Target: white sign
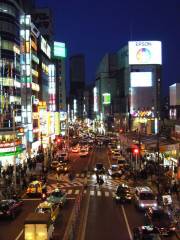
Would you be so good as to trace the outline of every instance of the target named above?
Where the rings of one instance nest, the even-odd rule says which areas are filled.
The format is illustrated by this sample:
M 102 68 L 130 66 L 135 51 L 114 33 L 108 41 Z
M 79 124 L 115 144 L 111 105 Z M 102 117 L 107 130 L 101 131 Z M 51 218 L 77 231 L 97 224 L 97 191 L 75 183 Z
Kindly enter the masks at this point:
M 151 87 L 152 85 L 152 72 L 132 72 L 130 73 L 131 81 L 131 87 Z
M 162 45 L 160 41 L 131 41 L 128 43 L 129 47 L 129 64 L 132 65 L 155 64 L 157 64 L 161 65 L 162 63 Z
M 8 148 L 0 148 L 0 152 L 2 153 L 9 152 L 15 152 L 16 151 L 16 147 L 12 147 Z

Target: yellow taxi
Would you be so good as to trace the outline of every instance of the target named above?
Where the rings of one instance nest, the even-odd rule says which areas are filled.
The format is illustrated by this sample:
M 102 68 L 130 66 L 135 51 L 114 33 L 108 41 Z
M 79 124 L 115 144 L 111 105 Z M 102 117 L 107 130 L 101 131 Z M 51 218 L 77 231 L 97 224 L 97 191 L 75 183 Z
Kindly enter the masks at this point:
M 40 203 L 36 209 L 35 211 L 36 213 L 40 213 L 44 214 L 45 213 L 49 213 L 51 217 L 51 220 L 54 222 L 56 219 L 59 213 L 59 206 L 56 204 L 49 202 L 45 201 L 41 203 Z
M 42 182 L 35 180 L 36 181 L 32 181 L 29 185 L 27 189 L 26 194 L 29 196 L 41 196 L 42 194 L 43 189 L 42 191 L 44 184 Z

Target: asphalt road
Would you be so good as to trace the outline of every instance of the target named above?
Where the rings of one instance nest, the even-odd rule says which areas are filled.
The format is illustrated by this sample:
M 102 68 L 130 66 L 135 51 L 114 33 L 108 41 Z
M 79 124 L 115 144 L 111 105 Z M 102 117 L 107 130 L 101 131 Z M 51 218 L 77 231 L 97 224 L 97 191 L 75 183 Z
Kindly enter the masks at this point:
M 61 211 L 56 226 L 56 230 L 58 231 L 60 239 L 63 239 L 63 236 L 68 224 L 69 219 L 74 205 L 75 199 L 83 188 L 85 176 L 88 178 L 88 188 L 84 190 L 83 203 L 84 209 L 83 221 L 82 228 L 80 232 L 80 240 L 94 240 L 98 239 L 109 240 L 113 239 L 114 240 L 131 240 L 133 228 L 144 224 L 144 213 L 136 210 L 133 204 L 117 205 L 113 200 L 113 194 L 117 186 L 122 180 L 113 180 L 107 177 L 103 185 L 99 187 L 96 183 L 96 178 L 92 170 L 94 169 L 96 162 L 102 162 L 107 170 L 111 163 L 111 157 L 108 153 L 107 148 L 103 147 L 101 148 L 95 147 L 87 157 L 79 157 L 78 153 L 71 153 L 70 156 L 71 168 L 76 175 L 76 178 L 72 181 L 69 180 L 67 176 L 62 176 L 59 182 L 59 186 L 67 192 L 68 204 Z M 6 220 L 0 220 L 0 240 L 23 240 L 23 227 L 24 221 L 29 212 L 34 211 L 40 200 L 34 200 L 23 197 L 29 200 L 25 200 L 23 210 L 16 219 L 12 221 Z M 48 179 L 48 187 L 50 191 L 57 187 L 56 173 L 50 172 Z M 166 238 L 167 239 L 175 240 L 176 237 Z
M 86 201 L 85 208 L 85 215 L 83 220 L 84 222 L 81 236 L 80 240 L 97 240 L 101 239 L 106 240 L 120 240 L 118 239 L 127 240 L 133 240 L 132 234 L 134 227 L 140 226 L 145 224 L 144 213 L 138 211 L 132 203 L 123 205 L 117 204 L 113 201 L 113 194 L 120 180 L 111 180 L 107 178 L 102 186 L 98 186 L 96 183 L 96 178 L 88 180 L 88 187 L 87 194 L 85 200 Z M 97 162 L 102 162 L 107 169 L 111 163 L 111 158 L 108 154 L 107 148 L 101 147 L 103 148 L 96 147 L 93 152 L 89 163 L 92 170 Z M 174 236 L 172 237 L 168 237 L 164 238 L 173 240 L 178 239 Z

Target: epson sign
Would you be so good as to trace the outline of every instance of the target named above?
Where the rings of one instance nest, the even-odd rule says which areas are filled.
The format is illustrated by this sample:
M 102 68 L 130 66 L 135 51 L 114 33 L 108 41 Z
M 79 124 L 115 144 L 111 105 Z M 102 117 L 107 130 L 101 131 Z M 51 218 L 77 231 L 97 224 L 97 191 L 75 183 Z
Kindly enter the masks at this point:
M 151 65 L 156 64 L 161 65 L 162 63 L 162 45 L 160 41 L 131 41 L 128 43 L 129 55 L 129 64 L 132 65 Z
M 152 46 L 152 43 L 147 41 L 138 41 L 137 43 L 136 41 L 136 46 L 144 46 L 142 47 Z

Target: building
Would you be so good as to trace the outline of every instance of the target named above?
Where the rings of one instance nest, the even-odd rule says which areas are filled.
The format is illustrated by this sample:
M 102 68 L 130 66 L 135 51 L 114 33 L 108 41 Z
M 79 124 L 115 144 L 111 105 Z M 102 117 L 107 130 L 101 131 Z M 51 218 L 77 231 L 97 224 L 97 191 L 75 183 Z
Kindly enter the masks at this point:
M 20 15 L 22 11 L 20 7 L 19 1 L 10 1 L 6 1 L 0 2 L 0 90 L 0 156 L 0 160 L 2 165 L 14 164 L 18 162 L 23 162 L 26 157 L 25 145 L 26 143 L 21 121 L 21 79 L 20 56 L 20 28 L 19 21 Z
M 43 37 L 47 40 L 50 45 L 52 45 L 53 41 L 53 29 L 52 14 L 50 9 L 48 8 L 37 8 L 33 10 L 32 15 L 33 20 L 36 24 L 37 27 L 41 33 Z
M 174 84 L 169 87 L 170 99 L 170 106 L 169 115 L 170 119 L 175 120 L 180 120 L 180 83 L 176 83 Z
M 78 118 L 82 119 L 83 117 L 83 91 L 85 87 L 85 59 L 84 55 L 80 54 L 79 55 L 75 55 L 71 57 L 70 58 L 70 106 L 72 114 L 70 115 L 73 115 L 72 118 Z
M 96 112 L 102 113 L 102 117 L 107 124 L 108 130 L 116 130 L 120 129 L 125 131 L 129 130 L 138 131 L 146 133 L 154 133 L 158 131 L 158 123 L 160 119 L 161 80 L 162 56 L 161 42 L 157 41 L 136 41 L 132 42 L 129 42 L 128 45 L 119 50 L 116 54 L 108 54 L 104 57 L 99 66 L 96 77 L 97 94 L 99 99 L 98 102 L 98 111 Z M 105 97 L 107 101 L 103 101 Z M 111 125 L 113 129 L 109 128 Z

